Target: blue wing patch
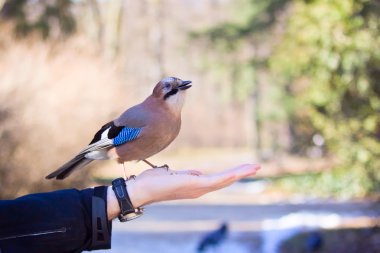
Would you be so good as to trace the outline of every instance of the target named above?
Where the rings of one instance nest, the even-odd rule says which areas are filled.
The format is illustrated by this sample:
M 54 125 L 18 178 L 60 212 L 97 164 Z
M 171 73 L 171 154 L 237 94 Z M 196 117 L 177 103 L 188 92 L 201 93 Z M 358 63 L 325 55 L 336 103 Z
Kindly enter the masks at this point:
M 118 146 L 124 144 L 137 138 L 139 135 L 141 131 L 141 128 L 134 128 L 124 127 L 120 132 L 113 140 L 113 142 L 114 146 Z

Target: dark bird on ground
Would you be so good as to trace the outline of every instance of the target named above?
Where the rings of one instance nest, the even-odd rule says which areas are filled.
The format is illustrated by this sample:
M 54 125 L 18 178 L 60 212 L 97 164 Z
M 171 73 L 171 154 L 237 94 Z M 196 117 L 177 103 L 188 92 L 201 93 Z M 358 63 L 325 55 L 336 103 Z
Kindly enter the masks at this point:
M 313 232 L 312 232 L 307 236 L 305 245 L 306 251 L 311 253 L 313 252 L 317 252 L 321 250 L 323 246 L 323 238 L 320 232 L 319 231 L 315 231 Z
M 207 234 L 203 237 L 198 246 L 197 249 L 198 252 L 204 252 L 209 248 L 214 248 L 221 245 L 222 241 L 226 239 L 228 232 L 228 227 L 227 223 L 223 223 L 218 229 Z
M 141 103 L 130 108 L 123 113 L 116 119 L 102 126 L 100 130 L 96 133 L 90 144 L 72 159 L 50 174 L 45 178 L 50 179 L 54 178 L 59 179 L 63 179 L 69 176 L 73 171 L 83 167 L 94 160 L 99 160 L 116 159 L 119 163 L 123 163 L 127 161 L 143 161 L 153 167 L 158 167 L 147 161 L 147 159 L 165 148 L 176 138 L 179 133 L 181 125 L 181 112 L 185 99 L 186 90 L 191 87 L 191 81 L 184 81 L 178 78 L 172 77 L 166 77 L 156 84 L 153 90 L 153 93 Z

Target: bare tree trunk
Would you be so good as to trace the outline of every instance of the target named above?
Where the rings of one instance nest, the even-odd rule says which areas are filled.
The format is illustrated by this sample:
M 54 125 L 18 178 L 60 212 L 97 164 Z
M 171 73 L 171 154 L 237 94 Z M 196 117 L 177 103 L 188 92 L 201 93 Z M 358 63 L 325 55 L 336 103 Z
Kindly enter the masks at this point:
M 0 0 L 0 15 L 1 15 L 5 2 L 5 0 Z
M 97 29 L 97 38 L 99 46 L 103 49 L 104 35 L 104 25 L 100 10 L 97 0 L 89 0 L 89 2 L 93 15 Z
M 120 52 L 121 48 L 123 25 L 123 21 L 125 8 L 126 0 L 121 0 L 119 4 L 118 9 L 116 20 L 115 29 L 115 37 L 113 43 L 113 55 L 114 57 L 118 55 Z
M 153 6 L 155 25 L 151 25 L 150 31 L 151 35 L 153 52 L 154 58 L 157 65 L 158 73 L 159 77 L 161 78 L 165 76 L 164 57 L 164 43 L 165 39 L 164 34 L 164 27 L 165 9 L 165 5 L 164 7 L 165 2 L 160 0 L 150 1 Z

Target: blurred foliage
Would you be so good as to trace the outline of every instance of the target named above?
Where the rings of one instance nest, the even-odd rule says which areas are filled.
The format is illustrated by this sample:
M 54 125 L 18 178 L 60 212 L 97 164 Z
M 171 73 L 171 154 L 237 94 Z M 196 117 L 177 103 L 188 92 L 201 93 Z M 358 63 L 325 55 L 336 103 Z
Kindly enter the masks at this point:
M 233 22 L 228 22 L 210 29 L 206 30 L 205 36 L 206 34 L 212 42 L 219 43 L 224 46 L 225 49 L 234 50 L 241 45 L 239 42 L 243 42 L 250 38 L 251 42 L 258 41 L 262 41 L 268 39 L 271 35 L 270 30 L 276 22 L 279 12 L 284 9 L 289 0 L 271 0 L 267 1 L 245 0 L 239 0 L 239 8 L 235 10 L 236 20 Z M 256 58 L 257 59 L 252 59 L 252 63 L 259 64 L 263 62 Z
M 312 137 L 317 133 L 322 135 L 328 152 L 339 158 L 339 162 L 334 170 L 304 178 L 294 185 L 304 185 L 304 189 L 323 188 L 330 193 L 349 196 L 363 196 L 371 192 L 380 191 L 380 141 L 380 18 L 380 2 L 372 0 L 349 0 L 345 1 L 331 0 L 278 0 L 262 1 L 240 1 L 242 12 L 247 14 L 234 23 L 225 23 L 202 33 L 221 50 L 233 55 L 250 45 L 254 48 L 256 53 L 244 61 L 235 61 L 236 66 L 230 68 L 243 69 L 248 65 L 256 71 L 262 69 L 269 72 L 274 82 L 283 92 L 282 101 L 288 115 L 289 127 L 293 137 L 293 151 L 299 152 L 304 147 L 312 142 Z M 237 82 L 232 85 L 239 90 L 241 86 Z M 237 72 L 236 80 L 245 77 Z
M 6 0 L 0 11 L 0 17 L 5 20 L 11 21 L 13 25 L 16 36 L 23 37 L 34 33 L 35 32 L 45 38 L 55 35 L 67 35 L 73 33 L 75 30 L 75 20 L 70 9 L 72 3 L 71 0 L 55 0 L 49 1 L 39 0 L 35 1 L 21 0 Z
M 267 1 L 245 0 L 240 0 L 236 2 L 236 8 L 231 10 L 232 20 L 204 30 L 191 33 L 192 37 L 197 39 L 204 38 L 218 51 L 216 58 L 218 60 L 210 62 L 211 68 L 218 69 L 218 75 L 221 79 L 225 78 L 226 72 L 231 78 L 230 87 L 228 96 L 237 101 L 245 101 L 253 95 L 257 86 L 257 72 L 267 68 L 269 54 L 265 53 L 257 55 L 257 51 L 263 51 L 261 47 L 271 47 L 271 38 L 273 34 L 272 30 L 277 20 L 278 13 L 282 11 L 290 0 L 271 0 Z M 274 97 L 278 94 L 276 88 L 272 86 Z
M 321 0 L 317 1 L 294 1 L 291 17 L 288 21 L 283 39 L 270 59 L 270 67 L 278 78 L 279 82 L 285 85 L 290 85 L 294 99 L 295 106 L 292 112 L 293 116 L 301 115 L 310 121 L 313 127 L 322 133 L 326 141 L 328 149 L 339 158 L 341 162 L 336 170 L 324 173 L 310 184 L 329 185 L 332 192 L 338 192 L 355 196 L 362 196 L 369 192 L 380 190 L 380 175 L 377 171 L 380 167 L 380 87 L 379 83 L 380 71 L 380 3 L 376 1 L 332 1 Z
M 273 180 L 274 185 L 284 191 L 289 192 L 302 191 L 303 196 L 314 196 L 325 197 L 327 198 L 333 196 L 342 199 L 349 199 L 353 197 L 362 197 L 370 191 L 365 186 L 372 183 L 371 180 L 364 176 L 363 175 L 362 169 L 356 168 L 352 168 L 345 166 L 339 166 L 330 171 L 283 176 Z
M 282 91 L 282 87 L 268 84 L 271 78 L 268 69 L 268 62 L 273 45 L 275 32 L 278 16 L 286 7 L 290 0 L 271 0 L 267 1 L 245 0 L 240 0 L 235 2 L 236 7 L 231 9 L 231 19 L 216 26 L 199 31 L 192 34 L 195 39 L 206 41 L 207 45 L 207 51 L 204 58 L 209 62 L 209 72 L 214 71 L 214 79 L 218 81 L 222 95 L 225 101 L 250 105 L 252 110 L 250 118 L 253 125 L 254 137 L 249 140 L 254 148 L 256 160 L 266 160 L 277 155 L 282 146 L 286 145 L 284 140 L 278 141 L 277 136 L 281 135 L 286 117 L 286 110 L 287 104 L 281 101 L 288 101 Z M 212 52 L 208 51 L 209 47 L 216 48 Z

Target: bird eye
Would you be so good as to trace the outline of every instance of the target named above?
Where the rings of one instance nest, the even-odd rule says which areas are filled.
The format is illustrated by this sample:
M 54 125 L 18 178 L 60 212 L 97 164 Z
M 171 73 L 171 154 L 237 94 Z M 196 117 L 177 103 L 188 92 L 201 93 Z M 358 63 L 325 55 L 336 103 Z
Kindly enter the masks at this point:
M 167 89 L 171 88 L 171 87 L 170 83 L 165 83 L 165 88 Z

